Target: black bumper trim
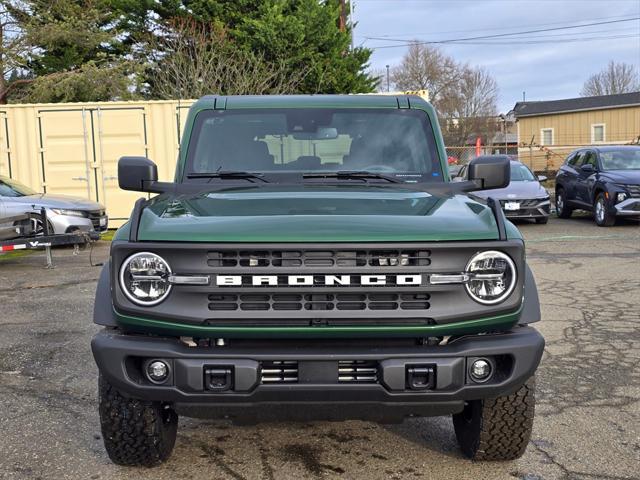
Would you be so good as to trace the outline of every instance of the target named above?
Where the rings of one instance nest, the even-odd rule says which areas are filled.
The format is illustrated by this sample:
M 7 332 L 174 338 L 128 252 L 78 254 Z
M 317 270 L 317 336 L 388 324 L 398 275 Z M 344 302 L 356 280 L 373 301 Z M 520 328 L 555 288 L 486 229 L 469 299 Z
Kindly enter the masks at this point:
M 330 406 L 343 416 L 350 418 L 369 418 L 366 407 L 359 416 L 357 407 L 353 409 L 342 407 L 376 405 L 372 410 L 375 416 L 440 415 L 444 409 L 449 412 L 460 411 L 465 401 L 512 393 L 534 373 L 540 361 L 544 345 L 544 338 L 532 327 L 519 327 L 502 334 L 467 336 L 445 346 L 378 347 L 318 345 L 309 349 L 278 345 L 275 339 L 273 347 L 253 348 L 228 346 L 204 348 L 186 346 L 176 339 L 127 335 L 111 330 L 100 331 L 92 340 L 92 351 L 101 374 L 123 394 L 140 399 L 173 403 L 179 411 L 195 416 L 251 416 L 263 410 L 271 410 L 274 405 L 300 406 L 307 410 L 313 405 Z M 308 362 L 347 360 L 375 360 L 380 364 L 379 384 L 337 384 L 318 383 L 260 384 L 260 362 L 270 360 Z M 466 358 L 502 355 L 511 359 L 509 371 L 492 382 L 470 385 L 466 373 Z M 173 377 L 167 386 L 154 385 L 130 374 L 132 358 L 163 358 L 172 363 Z M 426 364 L 434 366 L 436 371 L 436 385 L 434 390 L 414 391 L 404 388 L 406 365 Z M 205 391 L 203 384 L 203 370 L 205 366 L 231 366 L 234 371 L 234 386 L 232 390 L 221 392 Z M 324 409 L 313 408 L 311 413 L 321 414 Z

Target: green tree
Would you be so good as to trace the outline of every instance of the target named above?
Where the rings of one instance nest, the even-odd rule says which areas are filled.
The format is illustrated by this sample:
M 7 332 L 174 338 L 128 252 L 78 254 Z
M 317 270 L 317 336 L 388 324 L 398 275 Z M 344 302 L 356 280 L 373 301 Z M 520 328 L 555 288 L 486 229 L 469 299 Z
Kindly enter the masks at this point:
M 349 24 L 342 30 L 340 24 L 341 7 L 339 0 L 266 0 L 258 2 L 251 0 L 161 0 L 153 1 L 145 0 L 132 7 L 131 0 L 111 0 L 112 9 L 121 13 L 120 25 L 129 31 L 128 42 L 132 45 L 144 38 L 146 32 L 161 31 L 163 26 L 180 17 L 187 17 L 208 26 L 215 32 L 224 31 L 235 48 L 255 55 L 273 64 L 283 64 L 290 75 L 298 76 L 301 70 L 305 72 L 304 78 L 297 88 L 299 93 L 362 93 L 374 91 L 377 79 L 366 72 L 371 51 L 365 48 L 350 48 L 351 34 Z
M 10 38 L 16 44 L 20 46 L 20 51 L 12 55 L 6 54 L 3 65 L 10 59 L 14 69 L 9 77 L 5 74 L 3 78 L 6 84 L 0 92 L 0 101 L 56 102 L 65 101 L 91 101 L 130 97 L 133 91 L 132 86 L 135 70 L 135 64 L 125 56 L 128 47 L 121 40 L 115 27 L 115 17 L 105 0 L 1 0 L 5 13 L 5 19 L 10 19 L 14 29 Z M 9 38 L 4 39 L 3 46 L 8 44 Z

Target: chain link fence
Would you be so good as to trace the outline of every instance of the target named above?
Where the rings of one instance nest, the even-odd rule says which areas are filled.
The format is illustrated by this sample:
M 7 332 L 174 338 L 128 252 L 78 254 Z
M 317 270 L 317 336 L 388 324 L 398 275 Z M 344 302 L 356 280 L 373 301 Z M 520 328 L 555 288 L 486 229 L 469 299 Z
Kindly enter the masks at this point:
M 576 149 L 602 146 L 605 144 L 575 144 L 544 146 L 546 145 L 532 144 L 526 145 L 522 144 L 518 146 L 514 145 L 503 146 L 497 145 L 482 146 L 480 149 L 480 155 L 498 154 L 504 154 L 505 152 L 526 165 L 537 174 L 543 174 L 550 177 L 554 176 L 568 155 Z M 463 165 L 467 163 L 477 156 L 475 146 L 446 146 L 449 165 Z M 617 145 L 626 144 L 640 145 L 640 138 L 633 142 L 624 142 L 616 143 Z

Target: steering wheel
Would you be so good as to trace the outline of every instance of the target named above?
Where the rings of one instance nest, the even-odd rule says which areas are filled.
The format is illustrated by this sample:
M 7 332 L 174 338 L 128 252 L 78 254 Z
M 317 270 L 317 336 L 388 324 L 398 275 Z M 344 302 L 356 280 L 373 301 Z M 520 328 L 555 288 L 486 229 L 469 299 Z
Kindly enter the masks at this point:
M 396 173 L 396 169 L 387 165 L 370 165 L 365 167 L 364 167 L 360 170 L 364 171 L 377 172 L 381 172 Z

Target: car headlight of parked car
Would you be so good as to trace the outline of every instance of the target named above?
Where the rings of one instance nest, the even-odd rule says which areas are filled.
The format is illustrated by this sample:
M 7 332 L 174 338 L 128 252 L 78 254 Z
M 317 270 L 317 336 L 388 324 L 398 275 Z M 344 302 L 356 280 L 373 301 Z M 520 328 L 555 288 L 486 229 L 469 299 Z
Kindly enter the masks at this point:
M 619 203 L 622 202 L 628 198 L 628 194 L 625 192 L 620 192 L 616 194 L 615 199 L 615 203 Z
M 59 215 L 71 216 L 82 217 L 87 217 L 87 213 L 83 211 L 77 210 L 66 209 L 52 208 L 51 210 L 55 213 Z
M 163 301 L 169 295 L 171 288 L 169 278 L 171 271 L 169 264 L 160 256 L 149 252 L 140 252 L 130 256 L 125 260 L 120 269 L 119 277 L 121 289 L 130 300 L 137 304 L 145 306 L 153 306 Z
M 630 198 L 634 196 L 633 192 L 638 190 L 639 187 L 637 185 L 623 184 L 615 184 L 616 189 L 618 192 L 613 193 L 614 203 L 619 203 Z M 637 196 L 637 194 L 634 195 Z
M 507 254 L 497 251 L 486 251 L 477 254 L 469 261 L 465 269 L 468 276 L 468 280 L 465 284 L 466 289 L 470 296 L 477 302 L 488 305 L 500 303 L 510 295 L 515 287 L 516 283 L 517 274 L 514 262 Z

